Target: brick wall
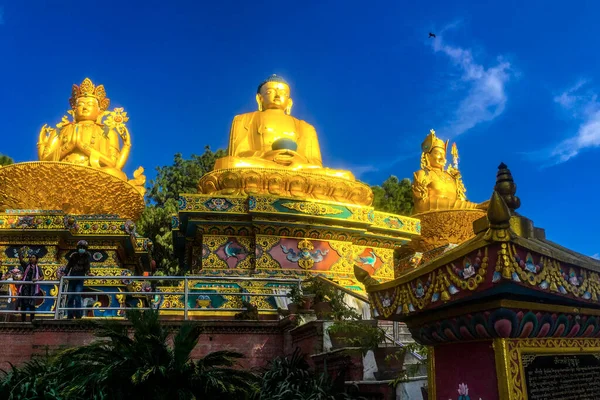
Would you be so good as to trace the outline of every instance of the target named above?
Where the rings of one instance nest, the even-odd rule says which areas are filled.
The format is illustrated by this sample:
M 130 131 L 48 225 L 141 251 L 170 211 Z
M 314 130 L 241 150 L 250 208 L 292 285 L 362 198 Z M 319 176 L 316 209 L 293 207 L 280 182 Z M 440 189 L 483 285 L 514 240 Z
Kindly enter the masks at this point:
M 265 367 L 269 360 L 288 352 L 284 351 L 285 336 L 290 327 L 288 321 L 212 321 L 200 322 L 205 327 L 198 344 L 192 353 L 192 358 L 199 358 L 211 352 L 219 350 L 229 350 L 239 352 L 247 356 L 241 363 L 246 368 L 251 369 Z M 94 329 L 89 323 L 81 323 L 70 321 L 35 321 L 35 323 L 0 323 L 0 368 L 4 369 L 8 368 L 7 361 L 17 366 L 30 359 L 32 355 L 55 351 L 59 349 L 71 347 L 89 343 L 95 340 Z M 173 329 L 177 329 L 181 322 L 175 321 L 168 321 L 164 324 Z

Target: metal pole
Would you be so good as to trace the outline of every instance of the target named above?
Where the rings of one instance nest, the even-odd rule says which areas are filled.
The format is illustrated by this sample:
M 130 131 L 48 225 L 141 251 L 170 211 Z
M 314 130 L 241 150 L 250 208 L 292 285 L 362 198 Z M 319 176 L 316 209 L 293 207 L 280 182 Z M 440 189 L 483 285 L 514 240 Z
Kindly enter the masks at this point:
M 61 298 L 62 298 L 63 280 L 64 277 L 61 277 L 59 281 L 58 287 L 58 291 L 57 296 L 55 302 L 55 314 L 54 319 L 57 320 L 60 318 Z
M 184 320 L 188 320 L 188 299 L 189 291 L 188 282 L 188 278 L 186 277 L 184 277 Z

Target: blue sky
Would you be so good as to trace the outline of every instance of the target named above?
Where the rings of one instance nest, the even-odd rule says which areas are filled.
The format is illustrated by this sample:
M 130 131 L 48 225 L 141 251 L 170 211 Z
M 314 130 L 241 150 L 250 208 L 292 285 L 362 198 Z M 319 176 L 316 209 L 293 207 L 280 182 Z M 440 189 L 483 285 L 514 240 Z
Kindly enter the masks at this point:
M 0 151 L 20 161 L 35 160 L 37 134 L 44 123 L 55 125 L 67 111 L 71 85 L 87 77 L 105 85 L 113 107 L 123 106 L 129 114 L 133 146 L 126 172 L 130 173 L 142 164 L 150 177 L 155 166 L 170 164 L 174 153 L 201 153 L 206 143 L 215 149 L 226 146 L 232 116 L 255 109 L 254 93 L 258 83 L 273 72 L 282 75 L 292 84 L 293 114 L 316 126 L 325 163 L 332 168 L 350 168 L 366 182 L 377 185 L 391 174 L 409 178 L 419 166 L 420 144 L 431 127 L 442 137 L 456 141 L 469 200 L 482 201 L 490 197 L 498 164 L 503 160 L 512 170 L 522 202 L 521 212 L 545 229 L 550 239 L 588 255 L 600 254 L 596 231 L 599 217 L 593 210 L 600 192 L 597 181 L 600 138 L 600 46 L 600 39 L 594 32 L 600 7 L 596 2 L 522 1 L 485 2 L 429 1 L 418 7 L 402 1 L 356 2 L 352 1 L 244 2 L 149 1 L 95 2 L 44 0 L 0 1 L 0 115 L 2 119 Z M 427 38 L 430 31 L 439 35 L 435 41 Z

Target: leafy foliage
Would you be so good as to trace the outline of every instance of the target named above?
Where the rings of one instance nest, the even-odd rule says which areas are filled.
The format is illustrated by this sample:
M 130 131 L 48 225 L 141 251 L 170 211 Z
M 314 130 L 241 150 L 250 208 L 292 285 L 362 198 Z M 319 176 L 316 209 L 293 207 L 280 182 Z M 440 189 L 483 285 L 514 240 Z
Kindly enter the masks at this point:
M 373 205 L 376 210 L 403 215 L 411 215 L 413 208 L 413 200 L 410 180 L 407 178 L 400 180 L 395 176 L 390 176 L 387 180 L 383 182 L 381 186 L 372 186 L 374 197 Z
M 177 200 L 182 193 L 197 193 L 197 185 L 200 178 L 206 173 L 212 170 L 216 159 L 225 156 L 225 150 L 220 149 L 214 152 L 207 145 L 202 155 L 192 155 L 190 159 L 184 159 L 181 154 L 175 154 L 173 164 L 169 166 L 157 167 L 157 177 L 150 182 L 150 186 L 147 195 L 147 206 L 136 225 L 139 233 L 153 241 L 153 257 L 159 267 L 166 271 L 170 275 L 180 274 L 177 259 L 174 257 L 171 228 L 172 215 L 178 213 Z
M 111 321 L 100 323 L 97 335 L 101 340 L 82 346 L 64 350 L 53 356 L 42 360 L 34 360 L 19 368 L 13 368 L 0 383 L 0 398 L 15 399 L 116 399 L 188 399 L 211 398 L 248 399 L 254 394 L 258 379 L 256 375 L 235 367 L 242 354 L 229 351 L 219 351 L 211 353 L 195 362 L 189 359 L 202 331 L 200 325 L 184 324 L 174 336 L 172 346 L 168 346 L 169 329 L 160 324 L 157 310 L 131 310 L 127 315 L 132 325 L 133 333 L 130 337 L 129 327 L 117 321 Z
M 11 157 L 4 155 L 0 154 L 0 166 L 10 165 L 14 163 L 14 161 Z
M 4 376 L 0 383 L 0 398 L 10 400 L 33 399 L 56 400 L 62 400 L 63 398 L 57 390 L 58 383 L 60 378 L 60 369 L 50 363 L 48 357 L 42 357 L 30 360 L 22 366 L 18 368 L 11 366 L 11 370 L 7 371 L 2 370 Z M 101 397 L 89 398 L 93 400 L 101 399 Z
M 270 368 L 264 373 L 259 393 L 254 400 L 343 400 L 360 399 L 360 397 L 347 393 L 344 387 L 344 374 L 341 374 L 333 379 L 325 373 L 318 375 L 312 373 L 306 360 L 298 348 L 295 351 L 290 357 L 279 357 L 273 360 L 270 364 Z

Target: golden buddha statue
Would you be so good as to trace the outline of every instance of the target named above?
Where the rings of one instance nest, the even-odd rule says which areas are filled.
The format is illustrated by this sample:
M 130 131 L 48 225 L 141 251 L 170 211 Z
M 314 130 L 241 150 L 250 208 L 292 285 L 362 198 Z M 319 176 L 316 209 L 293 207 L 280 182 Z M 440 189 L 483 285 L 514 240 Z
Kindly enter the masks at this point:
M 292 170 L 299 170 L 352 180 L 356 179 L 351 172 L 334 170 L 323 167 L 317 134 L 313 126 L 306 122 L 290 116 L 293 102 L 290 96 L 290 88 L 286 81 L 277 75 L 272 75 L 258 86 L 256 97 L 258 111 L 235 116 L 231 128 L 228 155 L 216 161 L 215 170 L 235 168 L 270 168 Z
M 412 186 L 414 202 L 414 214 L 432 210 L 465 209 L 479 208 L 477 204 L 467 201 L 466 192 L 458 166 L 458 152 L 455 142 L 452 147 L 453 164 L 446 168 L 446 157 L 448 141 L 444 141 L 435 136 L 435 131 L 432 129 L 422 144 L 421 169 L 415 173 Z
M 127 181 L 127 176 L 122 170 L 128 158 L 131 146 L 130 132 L 125 124 L 129 118 L 122 108 L 116 108 L 112 111 L 107 111 L 110 103 L 103 85 L 95 86 L 90 79 L 86 77 L 80 86 L 73 85 L 70 103 L 72 109 L 68 113 L 73 117 L 72 121 L 65 115 L 62 120 L 54 129 L 45 124 L 40 131 L 38 145 L 38 156 L 40 161 L 58 161 L 96 168 L 123 180 Z M 145 179 L 142 166 L 134 174 L 134 179 L 129 181 L 133 185 L 143 194 Z

